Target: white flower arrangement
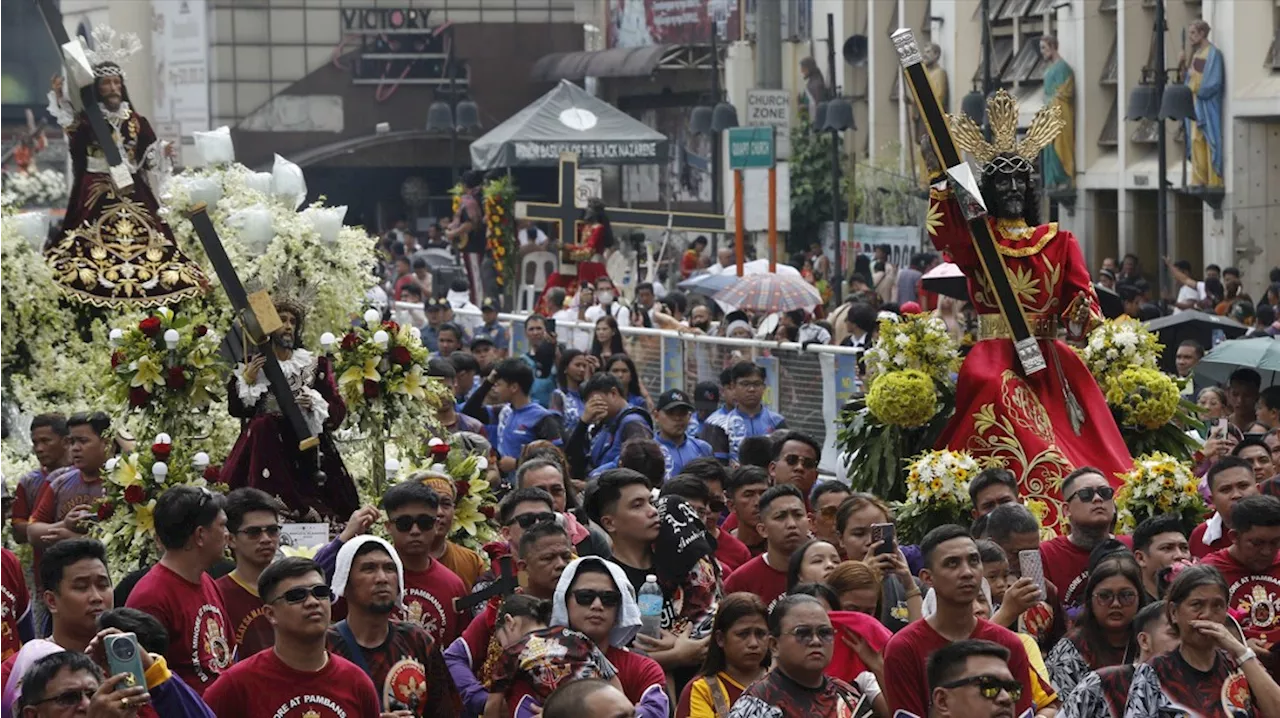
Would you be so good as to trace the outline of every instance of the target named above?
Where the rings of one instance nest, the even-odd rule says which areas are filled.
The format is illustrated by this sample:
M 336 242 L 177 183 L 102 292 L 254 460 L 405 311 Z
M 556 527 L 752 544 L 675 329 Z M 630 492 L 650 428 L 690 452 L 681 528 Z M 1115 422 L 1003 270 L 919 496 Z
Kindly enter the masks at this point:
M 864 354 L 868 374 L 874 376 L 898 370 L 913 369 L 921 371 L 941 382 L 950 383 L 959 362 L 958 346 L 947 330 L 945 323 L 939 318 L 927 315 L 906 315 L 898 321 L 881 320 L 879 327 L 879 335 L 875 345 Z
M 1163 348 L 1153 334 L 1138 320 L 1127 317 L 1104 321 L 1089 334 L 1088 341 L 1080 351 L 1082 359 L 1100 385 L 1106 386 L 1107 380 L 1118 375 L 1127 369 L 1138 368 L 1158 369 L 1159 356 Z
M 1129 533 L 1142 521 L 1151 517 L 1166 514 L 1179 514 L 1187 527 L 1198 524 L 1208 510 L 1199 490 L 1199 481 L 1186 464 L 1171 455 L 1159 451 L 1136 457 L 1132 470 L 1121 475 L 1122 485 L 1116 495 L 1119 527 Z
M 982 469 L 978 462 L 965 451 L 931 450 L 918 455 L 910 463 L 907 478 L 906 499 L 895 521 L 903 542 L 918 541 L 932 528 L 949 523 L 967 524 L 969 498 L 968 490 L 971 479 Z
M 64 174 L 55 170 L 46 168 L 30 172 L 4 172 L 0 177 L 0 181 L 6 200 L 5 204 L 15 207 L 50 207 L 65 202 L 68 194 L 68 185 Z

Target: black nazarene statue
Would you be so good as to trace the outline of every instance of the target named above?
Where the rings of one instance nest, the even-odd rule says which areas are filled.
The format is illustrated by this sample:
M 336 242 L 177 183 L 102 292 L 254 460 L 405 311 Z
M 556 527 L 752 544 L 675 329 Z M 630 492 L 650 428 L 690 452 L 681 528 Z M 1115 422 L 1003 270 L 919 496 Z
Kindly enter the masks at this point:
M 134 182 L 131 191 L 116 192 L 103 151 L 95 138 L 84 113 L 75 111 L 63 88 L 63 78 L 55 76 L 48 109 L 67 133 L 73 171 L 73 182 L 63 226 L 65 232 L 45 249 L 58 286 L 72 298 L 100 307 L 122 308 L 155 307 L 204 293 L 208 283 L 201 269 L 180 251 L 169 228 L 159 216 L 159 203 L 144 174 L 160 165 L 161 144 L 146 119 L 131 108 L 120 62 L 141 48 L 135 35 L 100 26 L 93 28 L 94 48 L 85 53 L 93 64 L 96 97 Z

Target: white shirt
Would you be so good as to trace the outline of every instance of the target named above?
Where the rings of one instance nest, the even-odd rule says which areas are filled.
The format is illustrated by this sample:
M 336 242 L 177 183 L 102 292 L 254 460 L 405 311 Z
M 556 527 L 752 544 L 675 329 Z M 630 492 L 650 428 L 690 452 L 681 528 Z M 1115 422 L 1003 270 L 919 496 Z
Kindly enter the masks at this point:
M 610 305 L 608 313 L 612 315 L 617 322 L 620 328 L 631 327 L 631 311 L 624 305 L 615 300 Z M 606 315 L 606 310 L 602 305 L 596 304 L 587 309 L 585 315 L 588 321 L 593 323 Z
M 548 245 L 548 237 L 541 229 L 536 227 L 532 227 L 536 234 L 533 240 L 534 244 L 541 247 Z M 527 230 L 519 230 L 517 235 L 520 246 L 526 246 L 530 241 Z
M 799 343 L 804 344 L 811 342 L 830 343 L 831 339 L 831 333 L 819 324 L 804 324 L 798 328 L 798 339 Z
M 585 352 L 590 350 L 593 333 L 593 328 L 589 325 L 585 328 L 569 328 L 568 324 L 561 324 L 567 322 L 579 322 L 577 308 L 565 308 L 555 313 L 552 318 L 557 322 L 557 335 L 566 346 Z
M 1197 282 L 1195 288 L 1184 285 L 1180 287 L 1175 304 L 1179 304 L 1190 301 L 1200 301 L 1206 298 L 1206 291 L 1204 282 Z M 1174 307 L 1173 312 L 1174 314 L 1184 311 L 1182 308 Z

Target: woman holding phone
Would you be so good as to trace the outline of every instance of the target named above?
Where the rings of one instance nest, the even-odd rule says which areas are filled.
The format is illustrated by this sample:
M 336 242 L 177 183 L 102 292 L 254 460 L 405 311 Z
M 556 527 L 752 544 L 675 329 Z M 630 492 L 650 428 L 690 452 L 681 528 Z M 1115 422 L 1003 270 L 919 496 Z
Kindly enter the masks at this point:
M 882 579 L 881 622 L 894 633 L 921 617 L 922 593 L 920 585 L 911 573 L 905 556 L 893 536 L 893 520 L 890 508 L 883 500 L 871 494 L 858 492 L 843 501 L 837 512 L 836 528 L 846 557 L 866 563 L 879 571 Z

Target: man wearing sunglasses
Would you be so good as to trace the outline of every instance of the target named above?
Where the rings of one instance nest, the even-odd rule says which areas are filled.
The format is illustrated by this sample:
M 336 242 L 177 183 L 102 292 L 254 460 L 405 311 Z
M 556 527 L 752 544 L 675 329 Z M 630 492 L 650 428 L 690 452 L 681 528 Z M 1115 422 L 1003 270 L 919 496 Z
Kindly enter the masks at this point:
M 459 615 L 453 608 L 453 600 L 470 594 L 464 582 L 439 561 L 431 557 L 430 546 L 436 534 L 441 499 L 436 492 L 419 482 L 405 481 L 392 486 L 383 496 L 382 505 L 387 517 L 385 527 L 404 566 L 405 594 L 403 619 L 419 623 L 430 632 L 438 645 L 448 645 L 460 632 Z
M 1008 665 L 1009 651 L 1001 645 L 986 640 L 961 640 L 939 649 L 928 660 L 927 673 L 932 702 L 932 718 L 1013 718 L 1015 705 L 1022 693 L 1022 684 L 1015 679 Z
M 22 718 L 60 718 L 72 716 L 86 716 L 94 718 L 133 718 L 137 713 L 137 707 L 148 702 L 147 687 L 130 685 L 125 681 L 131 674 L 121 674 L 104 681 L 102 672 L 89 656 L 76 651 L 57 651 L 37 660 L 23 675 L 21 693 L 15 707 Z
M 232 572 L 216 580 L 216 584 L 221 594 L 228 613 L 227 618 L 233 630 L 237 647 L 237 659 L 242 660 L 271 645 L 273 638 L 273 630 L 265 614 L 265 607 L 257 592 L 257 582 L 262 572 L 274 559 L 280 544 L 281 523 L 275 500 L 263 491 L 250 487 L 243 487 L 229 492 L 226 503 L 227 527 L 236 567 Z
M 1070 533 L 1042 543 L 1040 547 L 1045 577 L 1061 590 L 1062 609 L 1074 609 L 1080 605 L 1089 575 L 1089 556 L 1095 546 L 1112 537 L 1117 511 L 1114 499 L 1115 490 L 1098 468 L 1082 467 L 1070 473 L 1063 480 L 1061 489 Z M 1132 550 L 1132 536 L 1120 536 L 1119 540 Z
M 843 546 L 837 526 L 837 516 L 841 503 L 852 493 L 848 485 L 836 480 L 827 480 L 817 484 L 810 494 L 811 498 L 810 504 L 812 508 L 809 515 L 811 528 L 815 537 L 828 542 L 837 547 Z
M 263 571 L 257 587 L 275 632 L 273 648 L 262 651 L 230 668 L 205 694 L 205 701 L 217 716 L 235 716 L 239 718 L 273 718 L 279 716 L 382 716 L 377 693 L 369 676 L 352 662 L 328 650 L 327 645 L 333 595 L 320 566 L 309 558 L 287 557 L 273 563 Z
M 151 614 L 163 624 L 170 638 L 170 646 L 166 654 L 170 668 L 202 696 L 232 663 L 236 646 L 224 602 L 214 580 L 206 572 L 224 556 L 228 540 L 224 497 L 203 488 L 181 485 L 166 490 L 157 500 L 154 512 L 155 535 L 164 547 L 162 558 L 138 582 L 130 594 L 125 606 Z
M 818 473 L 818 463 L 821 452 L 819 444 L 811 437 L 799 431 L 791 430 L 782 434 L 773 444 L 773 451 L 768 469 L 774 485 L 795 485 L 805 498 L 807 508 L 810 494 L 817 481 Z

